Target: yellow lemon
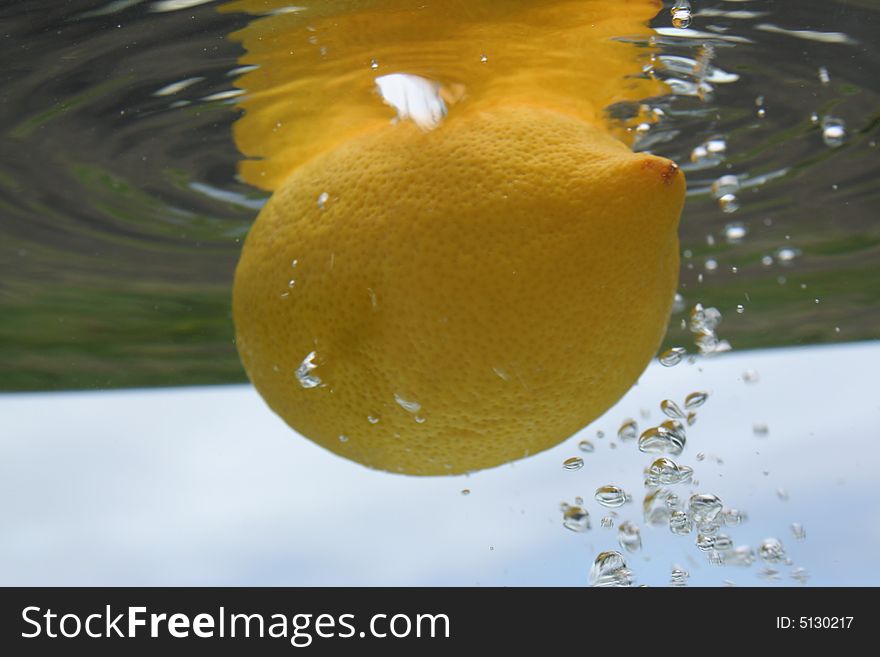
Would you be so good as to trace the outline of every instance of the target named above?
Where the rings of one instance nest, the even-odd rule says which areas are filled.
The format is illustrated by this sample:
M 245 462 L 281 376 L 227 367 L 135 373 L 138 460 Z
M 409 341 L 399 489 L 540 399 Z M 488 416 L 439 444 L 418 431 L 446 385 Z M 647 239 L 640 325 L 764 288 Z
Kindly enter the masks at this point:
M 684 196 L 684 177 L 672 162 L 650 155 L 633 153 L 588 111 L 588 102 L 555 102 L 544 95 L 531 100 L 514 93 L 481 95 L 463 100 L 435 130 L 423 131 L 411 122 L 367 121 L 315 151 L 279 184 L 248 235 L 235 276 L 233 307 L 239 353 L 251 380 L 272 409 L 300 433 L 332 451 L 370 467 L 416 475 L 454 474 L 490 467 L 552 447 L 595 419 L 628 390 L 656 351 L 665 330 L 678 276 L 677 223 Z

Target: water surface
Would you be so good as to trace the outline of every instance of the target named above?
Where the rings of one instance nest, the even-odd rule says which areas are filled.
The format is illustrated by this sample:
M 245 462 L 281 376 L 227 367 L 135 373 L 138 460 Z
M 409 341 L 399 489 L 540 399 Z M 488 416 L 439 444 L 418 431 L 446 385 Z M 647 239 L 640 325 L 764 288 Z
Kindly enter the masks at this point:
M 229 290 L 241 242 L 267 193 L 242 182 L 237 172 L 242 158 L 232 138 L 244 84 L 241 42 L 228 37 L 260 18 L 206 1 L 119 0 L 107 2 L 5 2 L 0 9 L 0 238 L 0 360 L 4 367 L 0 389 L 8 391 L 220 383 L 245 380 L 232 341 Z M 632 129 L 644 121 L 644 110 L 661 119 L 640 136 L 637 146 L 675 159 L 688 168 L 689 196 L 681 227 L 683 258 L 681 284 L 685 311 L 697 302 L 718 307 L 726 318 L 719 334 L 736 349 L 880 339 L 880 253 L 878 127 L 880 123 L 880 11 L 873 2 L 695 1 L 690 29 L 673 29 L 667 6 L 651 23 L 659 53 L 642 74 L 668 82 L 671 93 L 640 108 L 632 103 L 613 106 L 609 115 Z M 725 173 L 739 177 L 738 211 L 724 213 L 709 189 Z M 714 137 L 726 143 L 724 158 L 689 164 L 693 150 Z M 841 145 L 827 145 L 821 123 L 830 117 L 846 123 Z M 692 344 L 678 314 L 672 318 L 666 346 Z M 327 2 L 288 8 L 302 19 L 330 11 Z M 647 52 L 648 36 L 629 39 Z M 277 13 L 281 2 L 262 3 Z M 602 64 L 585 60 L 585 72 Z

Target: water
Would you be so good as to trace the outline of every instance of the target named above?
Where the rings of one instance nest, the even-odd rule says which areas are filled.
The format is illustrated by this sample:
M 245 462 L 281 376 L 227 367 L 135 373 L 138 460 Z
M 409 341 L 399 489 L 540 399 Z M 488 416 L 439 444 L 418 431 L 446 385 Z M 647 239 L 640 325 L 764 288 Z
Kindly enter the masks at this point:
M 0 359 L 7 364 L 2 390 L 27 390 L 219 383 L 245 380 L 231 338 L 228 291 L 242 238 L 267 194 L 241 182 L 235 173 L 240 157 L 232 137 L 242 47 L 228 36 L 254 20 L 248 14 L 216 11 L 224 3 L 204 2 L 178 10 L 151 0 L 125 4 L 36 1 L 3 5 L 3 88 L 0 181 L 3 280 Z M 678 160 L 687 170 L 690 192 L 681 230 L 683 252 L 681 291 L 732 312 L 747 289 L 758 309 L 727 325 L 725 338 L 738 349 L 880 338 L 880 303 L 870 284 L 878 275 L 880 242 L 872 209 L 878 203 L 877 110 L 880 93 L 875 75 L 880 55 L 867 27 L 876 23 L 876 8 L 835 2 L 813 4 L 787 0 L 746 18 L 725 2 L 702 2 L 692 7 L 690 30 L 671 29 L 668 9 L 654 18 L 660 53 L 652 73 L 683 88 L 655 105 L 664 116 L 651 126 L 649 148 Z M 706 234 L 724 237 L 727 222 L 708 191 L 722 175 L 741 179 L 737 220 L 750 231 L 740 243 L 706 243 Z M 779 262 L 759 267 L 763 257 L 801 251 L 792 280 L 778 284 Z M 720 267 L 698 283 L 695 262 L 711 256 Z M 703 100 L 687 91 L 702 72 L 712 90 Z M 745 109 L 760 95 L 770 110 L 761 121 Z M 673 316 L 666 347 L 687 342 Z M 807 282 L 816 293 L 807 298 L 796 286 Z M 822 32 L 846 35 L 840 39 L 823 39 Z M 826 230 L 828 216 L 834 216 L 834 230 Z M 812 307 L 815 295 L 827 301 Z
M 253 15 L 221 10 L 222 2 L 177 4 L 146 0 L 128 3 L 35 0 L 2 4 L 0 135 L 0 356 L 3 391 L 93 389 L 243 382 L 229 316 L 229 287 L 243 237 L 268 193 L 243 181 L 233 132 L 242 96 L 243 46 L 228 36 L 253 23 Z M 723 495 L 726 503 L 747 505 L 749 514 L 724 508 L 705 528 L 721 523 L 750 545 L 723 552 L 727 566 L 760 556 L 786 579 L 806 580 L 807 568 L 774 562 L 775 547 L 761 540 L 769 533 L 791 532 L 791 550 L 834 543 L 809 517 L 810 540 L 803 541 L 801 497 L 793 496 L 773 527 L 761 505 L 782 503 L 775 490 L 798 491 L 799 481 L 779 477 L 784 463 L 800 457 L 799 443 L 783 441 L 806 409 L 769 423 L 754 406 L 739 405 L 742 428 L 721 427 L 713 415 L 745 395 L 743 381 L 765 399 L 777 399 L 790 392 L 743 360 L 737 377 L 718 383 L 693 432 L 690 413 L 703 403 L 689 403 L 704 357 L 766 353 L 771 348 L 880 339 L 880 238 L 875 209 L 880 199 L 877 157 L 880 49 L 869 27 L 877 24 L 878 10 L 864 3 L 782 1 L 762 6 L 760 15 L 744 16 L 739 4 L 717 1 L 667 4 L 653 21 L 659 50 L 647 73 L 667 82 L 675 93 L 649 102 L 648 113 L 630 105 L 612 108 L 612 116 L 638 134 L 638 147 L 677 159 L 688 175 L 689 195 L 681 227 L 682 257 L 679 296 L 661 352 L 688 381 L 643 401 L 655 414 L 646 424 L 662 436 L 660 453 L 674 456 L 680 469 L 692 464 L 708 487 L 680 488 L 681 498 L 751 476 L 737 449 L 759 464 L 751 484 L 755 497 Z M 599 421 L 611 435 L 620 427 L 616 453 L 595 442 L 588 469 L 581 458 L 571 475 L 557 469 L 581 438 L 553 455 L 552 471 L 588 491 L 610 479 L 635 492 L 645 467 L 657 460 L 636 451 L 637 424 L 622 422 L 641 406 L 631 404 Z M 641 532 L 658 531 L 697 559 L 689 513 L 666 491 L 650 498 Z M 278 366 L 308 389 L 322 384 L 313 353 Z M 688 422 L 688 447 L 682 429 L 662 430 L 656 404 L 668 398 L 672 419 Z M 476 44 L 469 56 L 490 74 L 505 56 Z M 395 73 L 388 56 L 366 56 L 361 65 L 378 76 Z M 856 464 L 829 477 L 829 486 L 852 485 Z M 726 461 L 691 461 L 696 449 L 723 453 Z M 313 200 L 321 210 L 332 206 L 337 191 L 328 189 Z M 283 120 L 272 124 L 279 140 L 292 125 Z M 675 554 L 657 567 L 666 581 Z M 289 287 L 278 296 L 296 294 L 294 262 Z M 806 564 L 820 578 L 826 563 Z M 220 411 L 207 405 L 202 423 Z M 804 441 L 816 427 L 799 425 Z M 648 564 L 638 563 L 639 575 L 649 577 Z M 619 479 L 605 473 L 622 463 Z M 631 512 L 610 535 L 635 519 Z M 614 536 L 592 552 L 616 545 Z M 674 527 L 693 538 L 669 536 Z

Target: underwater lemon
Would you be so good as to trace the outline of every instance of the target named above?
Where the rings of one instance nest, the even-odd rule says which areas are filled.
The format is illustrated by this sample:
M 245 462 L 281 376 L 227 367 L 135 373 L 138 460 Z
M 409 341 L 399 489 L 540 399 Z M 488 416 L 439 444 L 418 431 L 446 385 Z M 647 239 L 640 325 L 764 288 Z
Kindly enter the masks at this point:
M 684 177 L 671 161 L 633 152 L 598 126 L 542 105 L 482 103 L 452 113 L 438 129 L 425 133 L 409 122 L 372 127 L 303 163 L 277 188 L 248 235 L 236 273 L 233 300 L 238 350 L 251 380 L 272 409 L 300 433 L 332 451 L 373 468 L 418 475 L 460 473 L 490 467 L 552 447 L 596 419 L 629 389 L 656 351 L 665 331 L 678 276 L 677 224 L 684 197 Z

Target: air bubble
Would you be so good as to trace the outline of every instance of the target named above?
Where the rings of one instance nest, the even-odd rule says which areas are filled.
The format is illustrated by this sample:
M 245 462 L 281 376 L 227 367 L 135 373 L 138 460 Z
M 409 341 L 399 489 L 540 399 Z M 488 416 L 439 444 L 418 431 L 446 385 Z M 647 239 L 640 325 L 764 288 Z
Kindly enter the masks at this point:
M 563 462 L 564 469 L 571 471 L 579 470 L 583 467 L 584 463 L 583 459 L 580 457 L 570 457 Z
M 745 513 L 737 509 L 731 508 L 722 510 L 722 520 L 725 526 L 734 527 L 741 525 L 745 521 L 746 517 Z
M 741 241 L 746 237 L 748 230 L 745 224 L 737 222 L 738 223 L 730 223 L 725 226 L 724 231 L 726 240 L 730 243 L 737 243 Z
M 632 419 L 626 419 L 621 425 L 617 432 L 618 438 L 622 441 L 629 441 L 637 439 L 638 435 L 638 426 L 636 421 Z
M 700 532 L 705 533 L 711 533 L 718 528 L 718 516 L 721 514 L 723 506 L 721 500 L 716 496 L 712 494 L 695 494 L 689 499 L 688 510 L 688 514 Z
M 591 453 L 595 451 L 595 447 L 591 441 L 587 440 L 583 440 L 578 443 L 578 448 L 583 452 L 587 453 Z
M 707 149 L 704 144 L 700 144 L 694 148 L 691 152 L 690 158 L 693 163 L 697 164 L 706 161 L 709 157 L 709 153 Z
M 329 194 L 326 192 L 322 192 L 319 196 L 317 200 L 317 205 L 320 210 L 324 210 L 326 204 L 329 199 Z
M 665 398 L 660 405 L 661 410 L 667 417 L 678 419 L 682 419 L 686 417 L 684 413 L 674 401 Z
M 684 404 L 687 411 L 701 407 L 708 399 L 708 393 L 699 391 L 688 394 L 685 400 Z
M 633 523 L 629 521 L 625 521 L 619 525 L 618 532 L 618 541 L 622 548 L 629 552 L 636 552 L 640 550 L 642 546 L 641 536 L 639 528 Z
M 657 427 L 652 427 L 644 431 L 639 438 L 638 446 L 641 452 L 659 454 L 666 453 L 676 456 L 682 454 L 686 441 L 685 431 L 682 424 L 676 420 L 670 420 Z
M 739 208 L 739 201 L 735 194 L 725 194 L 718 199 L 719 206 L 722 212 L 729 214 L 736 212 Z
M 606 551 L 599 554 L 594 561 L 589 576 L 589 584 L 594 587 L 632 587 L 632 573 L 628 568 L 622 554 L 616 551 Z
M 590 517 L 588 512 L 579 505 L 569 505 L 565 504 L 563 507 L 563 526 L 568 529 L 575 532 L 584 532 L 590 529 Z
M 729 535 L 723 534 L 718 534 L 715 538 L 714 549 L 723 552 L 730 551 L 733 547 L 733 541 Z
M 844 144 L 847 138 L 845 122 L 841 119 L 829 116 L 822 118 L 821 124 L 823 140 L 826 146 L 836 148 Z
M 784 247 L 777 250 L 775 254 L 777 260 L 784 263 L 788 263 L 792 261 L 796 258 L 801 255 L 801 251 L 799 249 L 792 247 Z
M 669 518 L 669 528 L 672 533 L 678 535 L 689 535 L 693 529 L 693 523 L 686 512 L 679 510 L 671 511 Z
M 682 347 L 673 347 L 660 354 L 658 358 L 660 364 L 666 367 L 671 367 L 679 364 L 687 353 L 686 349 Z
M 670 577 L 670 585 L 674 587 L 686 587 L 690 574 L 685 570 L 677 566 L 672 569 Z
M 727 146 L 726 141 L 722 138 L 716 138 L 708 140 L 705 144 L 707 149 L 710 154 L 717 156 L 722 155 L 726 152 Z
M 803 585 L 808 581 L 809 577 L 809 573 L 806 568 L 800 567 L 796 567 L 791 571 L 790 576 L 792 579 Z
M 740 187 L 739 179 L 734 175 L 723 175 L 712 183 L 711 190 L 716 199 L 719 199 L 728 194 L 734 194 L 739 191 Z
M 394 398 L 398 405 L 402 408 L 408 412 L 413 413 L 418 413 L 421 409 L 421 404 L 416 401 L 407 400 L 398 393 L 394 393 Z
M 295 372 L 295 377 L 303 388 L 310 389 L 319 386 L 322 382 L 321 378 L 311 373 L 319 366 L 314 361 L 317 355 L 314 350 L 305 357 Z
M 689 27 L 691 22 L 691 6 L 689 0 L 676 0 L 676 1 L 670 11 L 672 16 L 672 25 L 676 28 L 681 29 L 685 29 Z
M 715 544 L 715 540 L 716 540 L 714 536 L 700 533 L 701 534 L 697 534 L 695 543 L 698 549 L 704 552 L 714 549 Z
M 621 487 L 609 484 L 597 488 L 595 494 L 595 499 L 599 504 L 608 508 L 616 508 L 624 505 L 627 500 L 625 491 Z
M 758 550 L 758 554 L 763 561 L 770 564 L 775 563 L 780 563 L 784 561 L 786 557 L 784 547 L 780 540 L 776 538 L 768 538 L 761 543 Z
M 657 487 L 663 485 L 673 485 L 690 481 L 693 475 L 693 469 L 687 466 L 680 466 L 670 459 L 666 458 L 658 458 L 645 470 L 645 487 Z
M 645 496 L 642 504 L 644 521 L 653 526 L 660 526 L 668 523 L 670 511 L 675 505 L 671 506 L 668 504 L 673 496 L 667 489 L 656 489 L 648 492 Z
M 691 153 L 690 158 L 693 163 L 705 166 L 711 166 L 716 165 L 723 161 L 727 148 L 726 141 L 720 137 L 716 137 L 706 141 L 694 148 Z
M 722 318 L 720 311 L 717 308 L 711 307 L 704 308 L 701 304 L 696 304 L 691 312 L 689 320 L 689 328 L 691 332 L 696 333 L 704 331 L 714 331 L 720 323 Z
M 672 314 L 676 314 L 684 310 L 685 304 L 684 298 L 680 293 L 676 293 L 673 300 L 672 311 L 671 309 Z
M 749 545 L 742 545 L 744 546 L 739 546 L 728 552 L 725 556 L 725 565 L 747 567 L 752 565 L 756 559 L 755 551 Z

